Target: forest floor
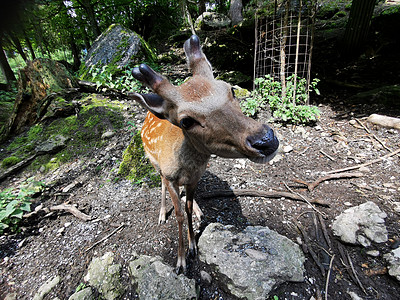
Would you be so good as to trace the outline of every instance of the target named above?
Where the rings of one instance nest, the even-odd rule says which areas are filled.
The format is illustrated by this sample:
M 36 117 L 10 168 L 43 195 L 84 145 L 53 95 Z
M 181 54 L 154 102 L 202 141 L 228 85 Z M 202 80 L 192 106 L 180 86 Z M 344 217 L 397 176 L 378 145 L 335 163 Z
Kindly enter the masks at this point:
M 234 225 L 240 228 L 250 225 L 264 225 L 296 242 L 309 238 L 308 245 L 316 254 L 320 269 L 308 251 L 304 283 L 286 283 L 271 294 L 283 299 L 322 299 L 327 288 L 329 299 L 352 299 L 348 292 L 353 292 L 363 299 L 398 299 L 399 282 L 387 274 L 387 266 L 382 256 L 400 243 L 399 223 L 400 219 L 400 169 L 399 156 L 382 157 L 400 147 L 400 135 L 396 130 L 371 127 L 363 118 L 379 108 L 368 105 L 341 106 L 320 105 L 321 118 L 315 127 L 275 126 L 283 146 L 292 146 L 292 152 L 278 154 L 281 159 L 265 165 L 256 164 L 244 160 L 212 158 L 198 188 L 196 199 L 206 217 L 200 222 L 195 218 L 196 236 L 200 236 L 207 224 L 217 222 Z M 13 291 L 18 293 L 17 299 L 30 299 L 43 283 L 57 275 L 62 277 L 61 283 L 44 299 L 67 299 L 83 281 L 83 277 L 92 258 L 113 251 L 127 274 L 127 265 L 135 253 L 162 256 L 171 267 L 175 264 L 177 245 L 177 227 L 171 203 L 168 204 L 169 216 L 166 224 L 158 225 L 158 217 L 161 189 L 135 185 L 125 180 L 114 181 L 123 150 L 128 146 L 133 129 L 124 127 L 103 148 L 87 153 L 86 157 L 67 164 L 48 174 L 22 172 L 2 183 L 1 188 L 19 185 L 31 175 L 49 184 L 44 194 L 36 199 L 36 207 L 39 203 L 46 207 L 64 203 L 76 205 L 79 210 L 91 216 L 93 220 L 86 222 L 64 211 L 39 214 L 24 221 L 22 234 L 4 236 L 0 238 L 1 267 L 0 294 L 1 298 Z M 333 220 L 345 209 L 372 200 L 387 214 L 386 223 L 390 241 L 380 244 L 374 244 L 368 248 L 343 244 L 333 236 L 330 227 Z M 228 197 L 202 198 L 203 193 L 224 189 L 254 189 L 260 191 L 291 191 L 299 193 L 310 199 L 319 199 L 329 206 L 314 205 L 314 209 L 306 203 L 287 199 L 270 199 L 258 197 Z M 233 299 L 216 279 L 210 286 L 201 280 L 200 271 L 205 269 L 215 278 L 216 274 L 196 258 L 190 261 L 188 276 L 196 279 L 201 288 L 200 299 Z M 378 158 L 383 159 L 362 169 L 362 177 L 325 180 L 311 192 L 295 180 L 313 182 L 330 171 L 371 161 Z M 139 124 L 144 117 L 144 111 L 134 104 L 127 117 Z M 128 289 L 124 299 L 135 298 L 135 292 L 127 276 L 126 283 Z M 102 242 L 95 244 L 123 224 L 120 230 Z M 367 255 L 365 250 L 379 250 L 379 255 L 375 257 Z M 328 241 L 321 230 L 325 225 L 329 236 Z M 330 273 L 329 287 L 325 284 L 329 269 Z M 303 229 L 305 236 L 298 230 L 299 226 Z M 352 263 L 354 271 L 350 268 L 348 258 Z M 359 124 L 369 128 L 369 132 Z M 385 149 L 378 140 L 385 144 Z
M 381 60 L 368 57 L 360 64 L 338 66 L 327 49 L 315 55 L 317 62 L 314 68 L 322 80 L 327 74 L 335 74 L 330 82 L 321 88 L 322 96 L 320 101 L 321 119 L 313 126 L 297 126 L 273 124 L 283 147 L 290 146 L 290 151 L 280 153 L 273 162 L 262 165 L 245 160 L 213 158 L 199 184 L 195 199 L 206 216 L 202 221 L 193 218 L 197 240 L 209 223 L 218 222 L 243 228 L 250 225 L 265 226 L 307 247 L 304 283 L 285 283 L 270 294 L 272 299 L 324 299 L 327 291 L 327 299 L 399 299 L 400 283 L 388 274 L 387 263 L 382 256 L 400 244 L 400 155 L 385 156 L 400 147 L 400 135 L 398 131 L 373 126 L 364 119 L 373 113 L 400 116 L 399 109 L 370 102 L 364 103 L 347 102 L 348 98 L 359 90 L 398 83 L 399 75 L 397 44 L 391 51 L 392 56 L 382 53 Z M 122 265 L 126 289 L 125 300 L 137 297 L 129 278 L 127 268 L 135 253 L 160 256 L 171 266 L 175 266 L 177 251 L 177 226 L 171 203 L 167 202 L 169 211 L 167 224 L 157 225 L 162 189 L 133 184 L 117 176 L 118 169 L 123 153 L 136 129 L 128 125 L 118 131 L 101 148 L 91 148 L 81 157 L 47 173 L 25 170 L 1 182 L 0 189 L 19 186 L 30 177 L 46 183 L 46 190 L 34 200 L 33 208 L 40 206 L 47 208 L 63 203 L 70 204 L 91 217 L 91 221 L 84 221 L 65 211 L 41 212 L 23 221 L 21 234 L 0 236 L 0 299 L 12 291 L 17 293 L 17 299 L 31 299 L 42 284 L 59 274 L 61 281 L 44 299 L 67 299 L 84 281 L 87 268 L 92 259 L 111 251 Z M 331 225 L 334 219 L 348 208 L 359 205 L 371 200 L 388 215 L 385 221 L 389 238 L 386 243 L 374 244 L 367 248 L 342 243 L 332 235 Z M 200 299 L 233 299 L 212 269 L 195 258 L 189 261 L 188 277 L 195 279 L 200 288 Z M 205 193 L 228 189 L 253 189 L 259 191 L 290 191 L 327 204 L 323 206 L 284 198 L 277 199 L 245 196 L 205 198 Z M 361 169 L 363 176 L 322 181 L 311 193 L 301 181 L 311 183 L 333 170 L 360 165 L 377 159 L 381 159 Z M 120 101 L 124 108 L 125 124 L 141 124 L 145 115 L 145 111 L 132 102 Z M 200 276 L 200 270 L 206 270 L 214 279 L 209 285 Z M 367 255 L 368 250 L 378 250 L 377 256 Z M 266 117 L 262 114 L 257 117 L 260 122 L 266 122 Z M 358 86 L 350 86 L 348 82 L 357 82 Z

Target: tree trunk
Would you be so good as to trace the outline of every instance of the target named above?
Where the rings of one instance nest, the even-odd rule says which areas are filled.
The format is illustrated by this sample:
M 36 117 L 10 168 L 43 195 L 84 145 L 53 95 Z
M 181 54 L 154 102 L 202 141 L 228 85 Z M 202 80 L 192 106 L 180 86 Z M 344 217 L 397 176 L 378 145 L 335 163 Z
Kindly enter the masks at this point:
M 101 32 L 98 26 L 95 16 L 95 12 L 90 0 L 83 0 L 79 1 L 79 0 L 78 1 L 83 7 L 86 12 L 87 16 L 89 22 L 94 35 L 94 39 L 96 39 L 101 33 Z
M 230 3 L 229 16 L 231 20 L 232 24 L 232 25 L 236 25 L 243 21 L 242 10 L 243 7 L 242 0 L 231 0 Z
M 80 64 L 79 51 L 77 45 L 76 45 L 74 37 L 71 34 L 70 37 L 69 41 L 70 47 L 73 57 L 73 70 L 76 71 L 79 69 Z
M 200 15 L 205 12 L 206 12 L 206 1 L 204 0 L 199 0 L 198 5 L 199 15 Z
M 20 42 L 18 38 L 11 32 L 8 32 L 8 34 L 10 37 L 17 51 L 21 56 L 25 62 L 28 60 L 27 57 L 24 52 Z
M 343 40 L 343 53 L 347 56 L 355 55 L 359 52 L 365 41 L 367 37 L 371 20 L 375 6 L 376 0 L 353 0 L 350 12 L 349 18 Z
M 37 59 L 36 58 L 36 56 L 33 48 L 28 36 L 27 35 L 24 29 L 23 32 L 24 38 L 30 52 L 31 56 L 31 60 Z
M 2 45 L 1 36 L 0 37 L 0 66 L 6 79 L 7 83 L 7 85 L 9 85 L 14 81 L 15 83 L 16 79 L 16 78 L 9 64 Z

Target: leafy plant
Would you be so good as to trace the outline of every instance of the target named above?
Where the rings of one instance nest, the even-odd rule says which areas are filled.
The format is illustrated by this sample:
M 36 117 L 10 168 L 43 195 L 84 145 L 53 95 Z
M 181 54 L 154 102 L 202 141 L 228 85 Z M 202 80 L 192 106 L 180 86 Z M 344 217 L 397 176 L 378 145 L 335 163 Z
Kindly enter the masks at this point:
M 274 80 L 269 74 L 264 77 L 255 79 L 255 83 L 257 87 L 245 101 L 241 103 L 242 110 L 246 115 L 253 116 L 262 110 L 269 106 L 272 112 L 274 117 L 283 121 L 298 124 L 306 124 L 317 120 L 320 113 L 317 107 L 308 105 L 308 89 L 319 94 L 317 86 L 319 79 L 315 79 L 312 81 L 307 90 L 307 83 L 306 79 L 297 77 L 296 80 L 294 75 L 289 76 L 286 80 L 286 88 L 284 96 L 282 96 L 282 83 Z
M 19 230 L 18 225 L 22 218 L 24 212 L 29 212 L 31 203 L 31 196 L 37 191 L 37 187 L 41 188 L 45 185 L 41 182 L 32 181 L 28 183 L 28 187 L 21 187 L 17 194 L 11 189 L 7 189 L 0 192 L 0 235 L 3 234 L 5 229 L 9 229 L 12 232 L 16 232 Z

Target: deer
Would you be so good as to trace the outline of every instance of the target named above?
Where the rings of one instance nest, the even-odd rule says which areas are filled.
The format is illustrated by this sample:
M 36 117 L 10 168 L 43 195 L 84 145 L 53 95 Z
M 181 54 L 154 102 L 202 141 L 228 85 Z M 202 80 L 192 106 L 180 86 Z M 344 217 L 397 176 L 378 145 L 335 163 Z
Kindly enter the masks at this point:
M 161 205 L 159 217 L 159 223 L 164 223 L 166 219 L 166 190 L 172 201 L 178 226 L 178 247 L 176 273 L 186 273 L 187 269 L 184 244 L 183 231 L 184 214 L 181 207 L 180 187 L 184 186 L 186 195 L 185 208 L 188 225 L 188 257 L 197 255 L 197 248 L 192 221 L 192 215 L 195 207 L 197 217 L 201 217 L 202 213 L 194 200 L 194 196 L 197 185 L 206 168 L 212 154 L 225 158 L 246 158 L 257 163 L 265 163 L 271 160 L 275 155 L 279 146 L 279 142 L 274 132 L 268 125 L 260 123 L 242 113 L 239 102 L 235 97 L 234 91 L 228 83 L 214 79 L 212 67 L 202 50 L 198 36 L 193 35 L 184 44 L 184 50 L 189 68 L 193 76 L 178 86 L 173 85 L 167 78 L 156 72 L 147 65 L 142 64 L 132 70 L 132 76 L 154 92 L 150 94 L 130 93 L 129 96 L 148 111 L 141 132 L 141 136 L 145 152 L 151 163 L 161 175 Z

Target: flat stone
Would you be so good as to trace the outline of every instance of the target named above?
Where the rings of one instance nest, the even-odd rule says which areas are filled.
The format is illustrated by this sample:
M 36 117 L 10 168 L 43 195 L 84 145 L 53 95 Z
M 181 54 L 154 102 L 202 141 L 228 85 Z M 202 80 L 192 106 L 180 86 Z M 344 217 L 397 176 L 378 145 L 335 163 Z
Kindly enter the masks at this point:
M 240 232 L 231 225 L 223 225 L 219 223 L 212 223 L 206 227 L 200 238 L 198 243 L 200 260 L 210 265 L 215 267 L 215 271 L 220 273 L 230 279 L 224 282 L 227 286 L 227 291 L 240 298 L 255 299 L 263 299 L 267 298 L 271 290 L 275 288 L 280 284 L 287 281 L 300 282 L 304 280 L 303 274 L 305 257 L 297 244 L 285 237 L 271 230 L 267 227 L 257 226 L 249 226 L 245 230 Z

